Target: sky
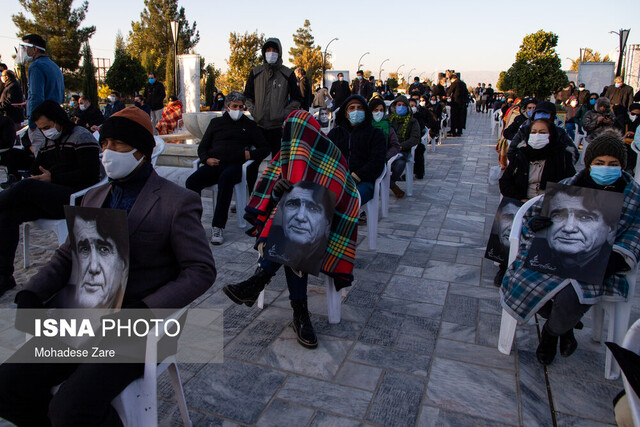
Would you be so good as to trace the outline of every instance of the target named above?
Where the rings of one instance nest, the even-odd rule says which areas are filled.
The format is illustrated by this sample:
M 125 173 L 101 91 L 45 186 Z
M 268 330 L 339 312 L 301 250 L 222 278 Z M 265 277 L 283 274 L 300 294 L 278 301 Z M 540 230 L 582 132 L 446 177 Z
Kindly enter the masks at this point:
M 462 79 L 474 86 L 479 82 L 496 82 L 499 72 L 511 66 L 524 36 L 542 29 L 556 33 L 559 37 L 558 54 L 566 71 L 579 54 L 580 48 L 589 47 L 603 54 L 613 54 L 617 59 L 618 36 L 608 32 L 631 28 L 628 44 L 640 44 L 640 26 L 634 27 L 631 22 L 640 16 L 640 0 L 580 0 L 568 1 L 546 0 L 515 2 L 511 0 L 461 0 L 446 2 L 429 1 L 402 3 L 374 0 L 354 2 L 322 2 L 297 2 L 278 0 L 213 1 L 209 0 L 178 0 L 190 22 L 196 21 L 201 38 L 194 51 L 225 72 L 229 53 L 228 37 L 230 32 L 258 31 L 268 37 L 278 37 L 283 45 L 285 65 L 288 65 L 288 50 L 293 45 L 292 36 L 309 18 L 316 44 L 324 50 L 327 43 L 337 36 L 329 48 L 335 70 L 348 70 L 354 76 L 360 56 L 364 55 L 361 68 L 371 70 L 377 76 L 381 63 L 388 58 L 383 66 L 382 77 L 398 70 L 407 77 L 433 78 L 438 71 L 453 69 L 462 73 Z M 137 21 L 144 6 L 144 0 L 89 0 L 89 8 L 83 26 L 96 25 L 96 32 L 89 42 L 95 58 L 112 58 L 116 33 L 120 30 L 126 38 L 133 21 Z M 4 62 L 13 67 L 12 54 L 19 41 L 16 36 L 17 29 L 11 19 L 11 15 L 24 11 L 17 0 L 5 0 L 0 18 L 0 54 Z M 82 2 L 75 0 L 73 4 L 76 8 Z

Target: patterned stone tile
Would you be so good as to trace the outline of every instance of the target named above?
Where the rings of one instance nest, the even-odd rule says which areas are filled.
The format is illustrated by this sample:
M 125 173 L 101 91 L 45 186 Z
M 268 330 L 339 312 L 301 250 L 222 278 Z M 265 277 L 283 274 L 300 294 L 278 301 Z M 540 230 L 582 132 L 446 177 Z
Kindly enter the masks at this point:
M 385 290 L 384 296 L 408 300 L 416 302 L 420 302 L 444 305 L 446 293 L 448 286 L 446 282 L 426 279 L 406 277 L 394 276 Z
M 392 346 L 395 342 L 401 326 L 404 319 L 404 315 L 396 314 L 390 312 L 378 311 L 374 311 L 371 317 L 364 328 L 359 338 L 360 342 L 385 346 Z
M 413 302 L 403 299 L 392 298 L 383 296 L 379 301 L 376 310 L 381 310 L 404 314 L 405 313 L 411 313 L 416 316 L 421 317 L 425 317 L 439 320 L 442 314 L 443 306 L 441 305 Z
M 225 357 L 230 357 L 252 362 L 258 359 L 260 355 L 264 352 L 282 331 L 283 326 L 265 322 L 253 322 L 228 345 L 225 347 Z
M 383 370 L 380 368 L 346 361 L 336 376 L 335 381 L 343 385 L 359 388 L 370 391 L 374 391 L 376 389 L 378 382 Z
M 256 425 L 260 427 L 277 427 L 285 425 L 306 425 L 314 414 L 314 409 L 289 402 L 279 399 L 275 399 L 265 410 L 259 419 Z
M 447 339 L 452 340 L 469 343 L 475 343 L 476 339 L 476 325 L 471 326 L 467 326 L 454 323 L 445 322 L 443 321 L 440 328 L 439 333 L 439 337 Z
M 508 370 L 514 372 L 515 370 L 515 358 L 513 354 L 508 356 L 499 352 L 497 348 L 493 348 L 462 342 L 449 340 L 440 338 L 438 340 L 435 352 L 435 356 L 440 358 L 453 360 L 495 368 Z
M 425 383 L 425 379 L 406 374 L 391 371 L 387 371 L 384 375 L 383 379 L 373 399 L 372 405 L 367 416 L 367 420 L 388 426 L 401 426 L 414 425 L 418 417 L 418 413 Z
M 461 295 L 453 294 L 449 294 L 446 301 L 443 312 L 443 320 L 448 322 L 471 326 L 475 325 L 477 321 L 479 301 L 478 299 Z
M 358 427 L 363 426 L 363 424 L 353 419 L 342 417 L 337 416 L 320 411 L 318 411 L 312 421 L 309 427 Z
M 428 355 L 412 353 L 402 350 L 397 350 L 358 342 L 349 355 L 349 360 L 365 364 L 409 373 L 415 375 L 426 376 L 431 359 Z
M 478 286 L 480 277 L 480 267 L 458 264 L 449 262 L 437 261 L 432 259 L 428 262 L 422 277 L 430 279 L 444 281 L 474 285 Z
M 583 418 L 606 423 L 614 423 L 614 418 L 612 407 L 612 400 L 622 388 L 620 384 L 597 382 L 557 375 L 549 375 L 550 386 L 555 408 L 557 411 Z

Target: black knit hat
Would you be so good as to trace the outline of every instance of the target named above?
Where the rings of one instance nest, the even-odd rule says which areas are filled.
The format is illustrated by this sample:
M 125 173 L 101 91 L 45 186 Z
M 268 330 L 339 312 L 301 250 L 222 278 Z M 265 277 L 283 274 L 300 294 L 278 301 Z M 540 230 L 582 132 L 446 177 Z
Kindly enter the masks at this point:
M 384 101 L 382 99 L 378 98 L 373 98 L 369 103 L 369 108 L 370 108 L 372 112 L 377 106 L 382 105 L 386 111 L 386 105 Z
M 584 161 L 585 167 L 589 167 L 596 157 L 608 155 L 614 157 L 620 161 L 623 171 L 626 167 L 627 155 L 626 147 L 619 136 L 611 133 L 603 133 L 595 138 L 589 143 L 584 156 Z
M 119 140 L 131 146 L 147 157 L 147 159 L 151 159 L 152 153 L 155 146 L 155 140 L 153 136 L 153 128 L 149 116 L 140 108 L 133 106 L 119 111 L 108 118 L 101 127 L 100 132 L 100 142 L 107 138 L 111 138 Z

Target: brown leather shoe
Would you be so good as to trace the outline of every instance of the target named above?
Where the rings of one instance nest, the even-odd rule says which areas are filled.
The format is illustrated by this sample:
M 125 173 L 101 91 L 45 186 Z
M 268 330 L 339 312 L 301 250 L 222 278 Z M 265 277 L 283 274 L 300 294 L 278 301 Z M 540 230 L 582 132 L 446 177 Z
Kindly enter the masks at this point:
M 398 187 L 397 184 L 394 184 L 394 185 L 391 189 L 395 196 L 399 199 L 403 198 L 405 196 L 405 192 Z

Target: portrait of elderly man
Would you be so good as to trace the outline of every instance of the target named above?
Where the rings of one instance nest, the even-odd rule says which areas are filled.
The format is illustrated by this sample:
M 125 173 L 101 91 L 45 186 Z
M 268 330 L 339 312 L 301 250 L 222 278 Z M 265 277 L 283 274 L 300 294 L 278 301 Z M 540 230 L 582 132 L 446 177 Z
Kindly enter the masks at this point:
M 71 306 L 81 308 L 120 308 L 124 294 L 128 276 L 129 253 L 126 211 L 118 210 L 80 207 L 65 207 L 69 224 L 72 259 L 72 270 L 69 284 L 75 289 Z
M 306 181 L 302 181 L 289 188 L 289 192 L 285 193 L 278 205 L 278 210 L 274 218 L 272 229 L 266 244 L 266 258 L 273 261 L 279 262 L 296 270 L 318 275 L 329 235 L 336 197 L 321 185 Z
M 547 215 L 550 221 L 549 226 L 539 233 L 534 241 L 527 264 L 531 268 L 565 277 L 597 283 L 601 282 L 606 268 L 606 263 L 596 261 L 608 259 L 614 240 L 622 203 L 623 195 L 575 186 L 567 186 L 550 183 L 545 197 L 548 201 Z M 543 215 L 545 210 L 543 204 Z
M 504 197 L 501 202 L 495 216 L 486 250 L 485 257 L 500 263 L 501 268 L 505 267 L 497 284 L 498 287 L 505 272 L 509 253 L 509 237 L 514 216 L 522 204 L 519 200 Z

